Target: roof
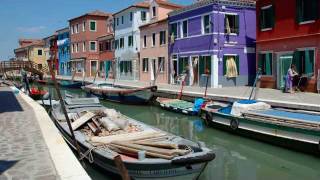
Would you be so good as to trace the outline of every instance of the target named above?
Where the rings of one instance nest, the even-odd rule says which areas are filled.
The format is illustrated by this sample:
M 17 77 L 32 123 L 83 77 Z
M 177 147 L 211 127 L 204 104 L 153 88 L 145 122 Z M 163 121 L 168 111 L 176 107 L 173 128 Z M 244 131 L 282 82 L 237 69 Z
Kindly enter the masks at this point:
M 168 18 L 166 18 L 156 21 L 145 24 L 140 26 L 139 28 L 144 28 L 151 25 L 164 22 L 168 20 Z
M 69 31 L 69 27 L 67 27 L 60 29 L 56 30 L 57 33 L 61 33 Z
M 169 2 L 165 0 L 155 0 L 156 3 L 160 5 L 169 6 L 173 7 L 174 8 L 181 8 L 185 6 L 181 5 Z
M 89 12 L 80 16 L 70 19 L 67 21 L 71 21 L 82 17 L 89 16 L 106 17 L 112 16 L 112 14 L 110 13 L 102 12 L 104 11 L 94 10 L 96 11 Z
M 139 2 L 126 8 L 119 11 L 113 14 L 114 15 L 116 15 L 131 8 L 149 8 L 150 6 L 151 5 L 147 2 L 143 1 L 144 2 Z
M 22 42 L 28 43 L 30 43 L 20 47 L 19 48 L 34 46 L 39 45 L 39 46 L 43 46 L 45 44 L 43 40 L 41 39 L 19 39 L 19 44 L 21 45 Z
M 200 8 L 214 3 L 216 4 L 233 6 L 244 7 L 248 7 L 255 8 L 256 4 L 256 0 L 201 0 L 201 1 L 193 3 L 192 5 L 186 6 L 183 8 L 171 12 L 167 15 L 172 16 L 177 15 L 184 12 Z

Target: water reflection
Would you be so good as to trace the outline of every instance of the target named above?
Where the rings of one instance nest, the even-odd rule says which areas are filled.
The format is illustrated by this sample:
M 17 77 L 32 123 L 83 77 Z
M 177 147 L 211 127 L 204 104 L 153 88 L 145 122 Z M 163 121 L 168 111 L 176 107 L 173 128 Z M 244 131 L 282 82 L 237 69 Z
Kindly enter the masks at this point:
M 114 108 L 128 116 L 154 126 L 161 129 L 194 141 L 200 141 L 205 142 L 207 147 L 211 148 L 216 154 L 216 159 L 209 164 L 201 177 L 202 180 L 210 180 L 214 179 L 221 180 L 262 180 L 279 179 L 302 180 L 300 179 L 316 180 L 320 180 L 320 159 L 315 157 L 300 153 L 295 152 L 249 139 L 240 137 L 211 128 L 206 127 L 198 117 L 190 117 L 166 111 L 154 106 L 136 106 L 124 105 L 102 101 L 103 105 L 110 108 Z M 103 173 L 90 166 L 86 168 L 93 179 L 111 179 Z M 80 90 L 71 90 L 63 89 L 62 93 L 76 94 L 80 96 L 85 96 L 86 94 Z

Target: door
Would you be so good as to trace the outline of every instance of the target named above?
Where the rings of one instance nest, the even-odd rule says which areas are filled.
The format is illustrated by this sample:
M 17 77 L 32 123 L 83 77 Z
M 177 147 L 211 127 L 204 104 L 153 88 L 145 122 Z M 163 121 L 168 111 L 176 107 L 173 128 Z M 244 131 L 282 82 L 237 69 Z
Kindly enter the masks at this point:
M 97 63 L 99 62 L 95 61 L 91 61 L 91 65 L 90 68 L 91 66 L 90 72 L 91 72 L 90 76 L 95 76 L 97 71 Z
M 288 70 L 289 69 L 293 59 L 293 54 L 291 53 L 287 53 L 289 54 L 283 54 L 278 56 L 278 80 L 277 85 L 279 89 L 283 89 L 285 86 L 285 80 Z
M 193 79 L 193 83 L 191 83 L 195 86 L 198 86 L 199 77 L 198 74 L 199 69 L 198 71 L 199 66 L 198 68 L 199 57 L 192 57 L 192 63 L 193 75 L 194 75 Z

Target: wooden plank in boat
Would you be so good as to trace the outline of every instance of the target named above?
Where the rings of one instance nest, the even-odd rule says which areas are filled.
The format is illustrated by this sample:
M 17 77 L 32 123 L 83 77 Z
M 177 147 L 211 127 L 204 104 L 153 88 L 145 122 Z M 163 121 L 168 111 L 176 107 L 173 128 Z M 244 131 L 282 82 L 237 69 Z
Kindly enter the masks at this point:
M 73 122 L 72 122 L 71 126 L 72 124 L 72 128 L 73 130 L 77 130 L 77 129 L 88 121 L 95 116 L 95 114 L 91 112 L 88 112 L 82 116 L 78 119 Z
M 90 141 L 94 143 L 108 144 L 114 141 L 130 141 L 146 139 L 151 138 L 163 136 L 167 135 L 165 134 L 152 129 L 148 130 L 147 130 L 140 132 L 129 133 L 116 135 L 112 135 L 108 136 L 100 137 L 95 136 L 90 138 Z

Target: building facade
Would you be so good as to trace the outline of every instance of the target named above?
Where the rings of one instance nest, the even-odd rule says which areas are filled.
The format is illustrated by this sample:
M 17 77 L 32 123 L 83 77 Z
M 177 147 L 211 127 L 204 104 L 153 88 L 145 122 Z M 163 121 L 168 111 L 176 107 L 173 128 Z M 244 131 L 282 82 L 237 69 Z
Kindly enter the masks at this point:
M 69 28 L 65 28 L 63 29 L 57 30 L 57 42 L 58 50 L 59 68 L 59 74 L 61 75 L 65 75 L 70 76 L 71 74 L 70 51 L 70 43 Z
M 94 11 L 83 15 L 69 20 L 70 32 L 71 65 L 71 70 L 76 72 L 76 76 L 95 76 L 95 75 L 99 68 L 99 50 L 97 38 L 106 34 L 107 32 L 107 25 L 108 19 L 112 18 L 111 14 L 98 11 Z
M 31 61 L 37 64 L 38 64 L 38 68 L 40 69 L 43 67 L 47 66 L 46 59 L 46 57 L 44 53 L 44 46 L 45 44 L 43 40 L 41 39 L 19 39 L 19 46 L 18 48 L 14 50 L 15 56 L 17 60 L 26 61 Z
M 140 26 L 140 48 L 141 46 L 140 55 L 140 81 L 156 82 L 163 83 L 169 83 L 169 77 L 168 44 L 168 23 L 167 16 L 168 18 L 168 13 L 172 11 L 182 7 L 182 6 L 165 1 L 161 0 L 151 0 L 149 9 L 150 19 L 150 23 Z
M 251 85 L 255 77 L 255 42 L 256 32 L 254 27 L 256 26 L 255 2 L 250 0 L 244 1 L 226 0 L 222 1 L 218 0 L 202 0 L 184 8 L 169 13 L 169 24 L 170 42 L 169 46 L 170 64 L 170 82 L 175 84 L 180 74 L 186 74 L 186 85 L 215 87 Z
M 319 0 L 284 0 L 280 1 L 264 0 L 257 0 L 257 67 L 262 69 L 261 87 L 283 89 L 285 85 L 285 79 L 289 68 L 291 64 L 295 64 L 297 73 L 301 76 L 300 82 L 297 85 L 303 90 L 314 92 L 316 91 L 317 77 L 320 70 L 320 4 Z
M 114 18 L 115 48 L 116 74 L 116 79 L 129 80 L 139 80 L 140 70 L 139 71 L 140 47 L 140 32 L 139 27 L 149 22 L 149 3 L 145 2 L 141 2 L 131 6 L 118 12 L 114 14 Z
M 59 61 L 58 52 L 57 39 L 57 35 L 55 32 L 54 34 L 43 39 L 45 43 L 45 47 L 44 50 L 47 63 L 47 65 L 52 65 L 52 70 L 57 74 L 59 74 Z M 53 56 L 52 52 L 53 54 L 54 51 L 56 54 L 57 55 Z M 51 59 L 54 57 L 55 57 L 55 59 Z

